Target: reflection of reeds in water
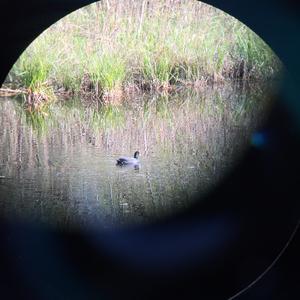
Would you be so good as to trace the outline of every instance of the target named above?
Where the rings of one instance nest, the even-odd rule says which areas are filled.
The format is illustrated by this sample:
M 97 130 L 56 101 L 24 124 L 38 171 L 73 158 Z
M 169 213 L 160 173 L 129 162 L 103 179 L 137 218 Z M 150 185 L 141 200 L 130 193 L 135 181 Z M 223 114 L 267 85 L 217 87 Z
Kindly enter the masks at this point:
M 140 218 L 148 218 L 152 215 L 166 213 L 175 205 L 185 207 L 184 199 L 190 199 L 195 191 L 204 190 L 216 183 L 227 168 L 234 164 L 236 156 L 249 140 L 250 135 L 264 116 L 267 105 L 266 89 L 259 87 L 242 87 L 228 86 L 221 89 L 208 89 L 200 93 L 185 91 L 180 94 L 142 96 L 126 101 L 120 106 L 109 106 L 99 109 L 91 107 L 84 107 L 76 100 L 65 103 L 56 103 L 50 106 L 47 117 L 40 114 L 29 114 L 20 108 L 18 101 L 6 100 L 0 102 L 0 175 L 17 179 L 13 184 L 8 181 L 0 186 L 0 196 L 4 196 L 7 190 L 11 193 L 17 188 L 17 197 L 26 200 L 28 193 L 36 195 L 37 201 L 33 203 L 27 201 L 23 210 L 30 213 L 31 208 L 37 214 L 43 211 L 47 218 L 60 219 L 62 223 L 75 221 L 79 218 L 83 220 L 96 213 L 96 208 L 109 219 L 126 219 L 126 216 L 134 215 Z M 101 157 L 114 156 L 121 154 L 131 154 L 136 150 L 142 152 L 143 167 L 140 173 L 132 173 L 135 179 L 129 178 L 122 173 L 118 176 L 109 175 L 109 169 L 115 163 L 113 159 L 106 165 L 102 163 Z M 103 169 L 108 175 L 100 178 Z M 200 177 L 201 187 L 197 184 Z M 53 199 L 49 203 L 44 199 Z M 94 164 L 101 164 L 101 168 Z
M 221 145 L 226 148 L 226 140 L 229 148 L 231 147 L 228 137 L 233 135 L 235 128 L 248 127 L 253 124 L 256 117 L 255 112 L 265 106 L 264 101 L 258 101 L 257 98 L 262 97 L 263 90 L 248 90 L 242 95 L 236 94 L 234 89 L 228 85 L 227 89 L 208 89 L 204 92 L 200 93 L 190 91 L 186 93 L 170 95 L 163 95 L 155 94 L 151 96 L 140 96 L 117 107 L 109 106 L 97 110 L 93 108 L 84 108 L 76 99 L 72 103 L 62 104 L 54 104 L 49 109 L 48 115 L 33 113 L 28 114 L 18 107 L 17 102 L 5 101 L 2 105 L 2 142 L 11 148 L 20 147 L 20 139 L 23 139 L 21 144 L 25 147 L 24 152 L 29 153 L 31 158 L 36 156 L 31 154 L 39 136 L 44 141 L 43 145 L 50 145 L 57 142 L 67 148 L 72 145 L 80 143 L 90 143 L 97 147 L 112 153 L 131 153 L 134 149 L 138 149 L 147 154 L 157 152 L 158 146 L 162 156 L 164 152 L 180 151 L 190 153 L 195 150 L 188 149 L 189 141 L 196 140 L 203 153 L 213 145 L 211 141 L 218 137 L 223 140 L 215 144 Z M 16 157 L 16 150 L 11 149 L 10 154 Z M 178 151 L 178 144 L 182 145 Z

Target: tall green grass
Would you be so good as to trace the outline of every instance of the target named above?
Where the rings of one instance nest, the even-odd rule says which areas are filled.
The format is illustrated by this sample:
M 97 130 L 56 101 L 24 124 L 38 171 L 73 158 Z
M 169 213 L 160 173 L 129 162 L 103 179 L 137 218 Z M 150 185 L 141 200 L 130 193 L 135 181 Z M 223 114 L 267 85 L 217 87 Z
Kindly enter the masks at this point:
M 107 92 L 133 85 L 143 88 L 143 84 L 153 87 L 194 82 L 200 80 L 225 80 L 229 79 L 258 80 L 272 78 L 279 74 L 282 67 L 279 60 L 272 51 L 259 37 L 240 22 L 219 10 L 200 2 L 189 0 L 178 1 L 174 0 L 161 1 L 163 0 L 144 1 L 125 0 L 121 1 L 114 0 L 107 2 L 99 2 L 88 6 L 69 15 L 52 26 L 33 42 L 16 63 L 9 76 L 18 85 L 34 89 L 48 82 L 55 90 L 62 89 L 79 92 L 83 76 L 87 73 L 94 86 Z
M 120 87 L 126 75 L 126 71 L 124 63 L 122 59 L 118 55 L 114 54 L 105 53 L 101 55 L 94 54 L 91 58 L 88 65 L 88 72 L 94 84 L 99 84 L 102 89 L 109 91 Z

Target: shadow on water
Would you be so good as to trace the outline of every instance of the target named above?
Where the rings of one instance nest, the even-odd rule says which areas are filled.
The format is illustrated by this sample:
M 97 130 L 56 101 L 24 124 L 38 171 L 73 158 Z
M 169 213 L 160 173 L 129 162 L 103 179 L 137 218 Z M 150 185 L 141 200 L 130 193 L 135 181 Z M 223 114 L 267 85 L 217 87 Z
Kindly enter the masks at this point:
M 100 224 L 105 227 L 152 221 L 156 219 L 179 211 L 189 206 L 197 197 L 197 201 L 220 181 L 224 174 L 234 166 L 249 143 L 252 134 L 265 118 L 270 103 L 269 88 L 265 86 L 247 86 L 239 84 L 208 88 L 204 91 L 185 90 L 174 95 L 140 95 L 127 100 L 120 106 L 97 109 L 90 107 L 83 107 L 76 98 L 66 103 L 60 102 L 52 105 L 47 113 L 33 116 L 25 113 L 18 99 L 2 98 L 0 102 L 0 208 L 2 215 L 9 217 L 16 216 L 64 227 Z M 132 156 L 135 150 L 141 151 L 140 168 L 116 166 L 116 158 L 123 155 Z

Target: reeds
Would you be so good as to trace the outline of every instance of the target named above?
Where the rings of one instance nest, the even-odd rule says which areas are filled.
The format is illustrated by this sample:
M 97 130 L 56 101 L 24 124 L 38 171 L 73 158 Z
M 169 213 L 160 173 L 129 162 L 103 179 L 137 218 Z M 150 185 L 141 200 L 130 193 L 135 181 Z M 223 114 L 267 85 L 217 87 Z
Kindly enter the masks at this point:
M 190 85 L 199 82 L 209 83 L 226 81 L 232 79 L 253 80 L 263 80 L 276 77 L 282 68 L 281 63 L 271 50 L 259 37 L 238 21 L 219 10 L 200 2 L 188 0 L 167 0 L 139 1 L 127 0 L 121 1 L 114 0 L 92 4 L 69 15 L 48 29 L 37 39 L 30 46 L 21 56 L 13 68 L 9 77 L 19 87 L 26 87 L 33 91 L 69 91 L 80 94 L 84 76 L 90 80 L 90 90 L 101 100 L 106 95 L 121 95 L 124 90 L 152 90 L 163 89 L 168 90 L 169 86 Z

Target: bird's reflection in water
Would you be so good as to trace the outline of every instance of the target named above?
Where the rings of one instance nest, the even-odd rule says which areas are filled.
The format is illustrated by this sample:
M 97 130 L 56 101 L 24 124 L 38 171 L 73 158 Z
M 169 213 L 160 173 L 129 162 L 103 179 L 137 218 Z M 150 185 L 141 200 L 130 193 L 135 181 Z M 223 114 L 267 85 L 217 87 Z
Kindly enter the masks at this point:
M 141 164 L 139 163 L 137 164 L 133 164 L 121 165 L 117 164 L 116 166 L 119 168 L 126 169 L 133 169 L 137 171 L 139 171 L 141 168 Z

